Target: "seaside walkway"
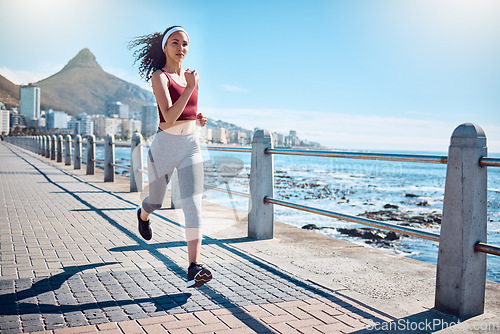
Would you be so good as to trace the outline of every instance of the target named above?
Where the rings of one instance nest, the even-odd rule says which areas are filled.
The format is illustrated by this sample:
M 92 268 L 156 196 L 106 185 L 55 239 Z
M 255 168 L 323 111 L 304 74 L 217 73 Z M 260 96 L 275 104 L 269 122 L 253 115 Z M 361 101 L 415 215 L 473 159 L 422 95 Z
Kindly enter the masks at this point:
M 497 332 L 494 323 L 500 323 L 500 284 L 487 282 L 486 313 L 461 323 L 455 318 L 433 310 L 435 266 L 277 223 L 274 240 L 254 241 L 246 237 L 246 213 L 204 201 L 204 217 L 206 229 L 201 261 L 212 270 L 215 279 L 199 289 L 185 289 L 187 256 L 180 210 L 162 209 L 152 217 L 154 238 L 146 243 L 136 232 L 135 208 L 144 194 L 128 192 L 129 183 L 120 177 L 113 183 L 103 183 L 102 171 L 91 176 L 1 141 L 0 146 L 0 275 L 0 332 L 86 333 L 98 331 L 114 333 L 370 333 Z

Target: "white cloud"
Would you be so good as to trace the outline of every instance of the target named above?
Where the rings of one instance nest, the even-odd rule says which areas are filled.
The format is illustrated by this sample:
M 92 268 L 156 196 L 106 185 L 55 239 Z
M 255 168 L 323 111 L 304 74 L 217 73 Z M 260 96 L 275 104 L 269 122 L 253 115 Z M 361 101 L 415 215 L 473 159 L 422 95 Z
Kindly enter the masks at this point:
M 61 70 L 63 66 L 57 65 L 50 65 L 39 69 L 31 71 L 25 70 L 14 70 L 7 67 L 0 67 L 0 74 L 12 82 L 19 85 L 24 84 L 34 83 L 46 78 L 52 75 Z
M 360 115 L 353 115 L 342 113 L 323 113 L 312 111 L 305 111 L 274 109 L 204 109 L 204 113 L 209 117 L 236 124 L 249 129 L 257 127 L 284 134 L 288 134 L 290 130 L 296 130 L 300 138 L 318 142 L 327 147 L 343 149 L 427 151 L 436 151 L 447 152 L 452 132 L 459 124 L 430 120 L 417 120 L 409 118 Z M 487 134 L 489 152 L 500 152 L 500 127 L 481 125 Z
M 231 85 L 224 84 L 220 86 L 224 89 L 224 90 L 232 92 L 248 92 L 248 90 L 240 87 Z

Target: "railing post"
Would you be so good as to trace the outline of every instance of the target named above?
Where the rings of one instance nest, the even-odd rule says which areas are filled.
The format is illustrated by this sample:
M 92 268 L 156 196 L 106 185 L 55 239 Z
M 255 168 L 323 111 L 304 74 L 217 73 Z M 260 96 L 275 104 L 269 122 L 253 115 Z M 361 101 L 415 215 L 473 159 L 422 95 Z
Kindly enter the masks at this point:
M 82 155 L 82 141 L 81 134 L 80 136 L 79 134 L 75 136 L 74 159 L 74 169 L 81 169 Z
M 486 242 L 487 236 L 487 167 L 480 167 L 479 162 L 481 157 L 487 156 L 486 137 L 483 129 L 471 122 L 459 125 L 452 134 L 448 157 L 445 190 L 437 267 L 435 301 L 435 308 L 446 313 L 453 314 L 464 319 L 484 313 L 486 273 L 486 253 L 473 251 L 477 241 Z
M 115 152 L 114 135 L 107 134 L 105 138 L 104 149 L 105 153 L 104 168 L 104 182 L 114 182 L 115 166 L 114 167 L 115 161 Z
M 95 149 L 96 151 L 95 135 L 89 135 L 87 138 L 87 156 L 86 171 L 86 175 L 94 175 L 95 171 Z
M 70 135 L 68 133 L 65 138 L 65 145 L 64 149 L 65 157 L 65 164 L 66 166 L 71 165 L 72 146 L 72 139 Z
M 55 160 L 56 158 L 56 150 L 57 140 L 56 135 L 52 135 L 51 138 L 51 149 L 50 158 L 51 160 Z
M 45 149 L 45 156 L 46 158 L 50 158 L 51 146 L 52 146 L 51 137 L 49 135 L 45 135 L 46 146 Z
M 130 179 L 130 192 L 142 192 L 143 188 L 143 174 L 141 171 L 143 168 L 143 146 L 141 145 L 143 141 L 143 136 L 139 133 L 135 133 L 132 138 L 131 143 L 131 155 L 130 162 L 131 160 Z
M 62 135 L 58 135 L 56 138 L 57 142 L 57 162 L 62 162 L 62 157 L 63 153 L 62 151 L 63 147 L 62 142 L 63 140 Z
M 267 148 L 273 148 L 273 143 L 271 133 L 267 130 L 258 130 L 254 133 L 252 145 L 250 185 L 250 195 L 248 221 L 248 237 L 255 239 L 272 239 L 274 227 L 274 205 L 264 202 L 265 196 L 274 197 L 274 162 L 273 155 L 264 153 Z

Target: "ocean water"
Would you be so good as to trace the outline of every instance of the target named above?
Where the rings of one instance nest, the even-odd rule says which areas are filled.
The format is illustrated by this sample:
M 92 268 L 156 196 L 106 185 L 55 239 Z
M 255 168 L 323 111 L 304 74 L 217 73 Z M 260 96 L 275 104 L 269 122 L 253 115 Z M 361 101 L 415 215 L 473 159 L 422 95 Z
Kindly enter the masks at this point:
M 364 213 L 385 210 L 397 216 L 418 217 L 438 217 L 442 212 L 446 170 L 446 165 L 422 163 L 392 162 L 333 158 L 274 155 L 275 173 L 275 198 L 309 206 L 356 216 Z M 397 240 L 380 243 L 370 243 L 366 240 L 339 232 L 339 228 L 362 228 L 362 225 L 313 214 L 279 206 L 275 206 L 275 219 L 299 228 L 310 223 L 322 228 L 317 232 L 369 247 L 376 247 L 397 254 L 433 264 L 437 264 L 438 243 L 409 236 L 402 236 Z M 206 172 L 205 183 L 208 185 L 245 193 L 249 193 L 250 153 L 223 152 L 202 150 Z M 500 168 L 488 167 L 488 243 L 500 246 Z M 248 211 L 248 199 L 212 190 L 206 190 L 203 199 L 243 211 Z M 487 278 L 500 283 L 500 257 L 487 254 Z M 130 148 L 116 147 L 116 164 L 130 166 Z M 435 223 L 410 224 L 410 226 L 435 233 L 439 233 L 440 225 Z M 447 152 L 376 152 L 383 153 L 424 154 L 446 156 Z M 96 159 L 104 159 L 102 147 L 97 146 Z M 387 209 L 383 207 L 387 205 L 397 206 L 397 209 Z M 143 161 L 146 168 L 146 149 L 145 147 Z M 398 224 L 404 222 L 387 220 Z M 117 169 L 126 175 L 126 171 Z M 223 176 L 220 170 L 226 171 Z

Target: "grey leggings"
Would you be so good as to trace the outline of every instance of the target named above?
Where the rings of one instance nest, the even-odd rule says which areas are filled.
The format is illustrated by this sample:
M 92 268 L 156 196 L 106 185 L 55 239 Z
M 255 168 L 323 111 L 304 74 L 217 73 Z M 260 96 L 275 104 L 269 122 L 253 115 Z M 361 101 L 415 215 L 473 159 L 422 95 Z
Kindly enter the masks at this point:
M 160 209 L 165 196 L 166 190 L 175 168 L 177 169 L 181 199 L 181 204 L 185 219 L 185 224 L 186 228 L 201 228 L 201 208 L 204 179 L 203 161 L 200 147 L 196 139 L 195 133 L 184 135 L 173 135 L 159 130 L 154 139 L 149 150 L 147 162 L 148 166 L 149 192 L 149 196 L 143 200 L 142 206 L 146 212 L 151 213 L 155 210 Z

